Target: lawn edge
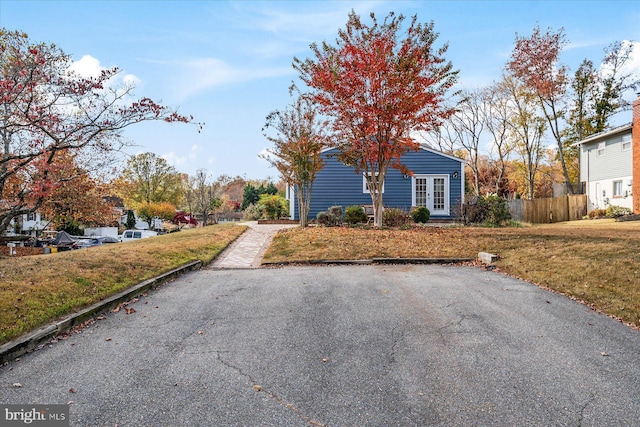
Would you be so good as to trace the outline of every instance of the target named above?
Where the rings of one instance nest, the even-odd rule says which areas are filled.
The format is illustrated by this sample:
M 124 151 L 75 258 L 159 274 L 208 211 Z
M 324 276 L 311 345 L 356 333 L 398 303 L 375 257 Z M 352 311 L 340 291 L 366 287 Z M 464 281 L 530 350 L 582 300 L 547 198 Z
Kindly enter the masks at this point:
M 456 264 L 475 261 L 475 258 L 370 258 L 372 259 L 334 260 L 303 260 L 281 261 L 270 261 L 262 262 L 260 267 L 279 267 L 293 265 L 359 265 L 382 264 Z
M 0 346 L 0 365 L 8 362 L 41 346 L 59 334 L 68 330 L 101 313 L 106 312 L 122 303 L 130 300 L 175 278 L 184 273 L 201 268 L 204 263 L 200 260 L 195 260 L 187 263 L 170 271 L 146 280 L 125 290 L 110 296 L 104 299 L 49 325 L 44 326 Z

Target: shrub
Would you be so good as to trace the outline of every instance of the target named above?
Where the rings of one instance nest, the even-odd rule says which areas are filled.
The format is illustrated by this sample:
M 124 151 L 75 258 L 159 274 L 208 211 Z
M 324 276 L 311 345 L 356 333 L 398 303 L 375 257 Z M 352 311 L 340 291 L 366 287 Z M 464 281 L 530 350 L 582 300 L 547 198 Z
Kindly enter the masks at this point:
M 243 219 L 250 221 L 254 221 L 259 219 L 262 217 L 262 213 L 258 205 L 254 204 L 250 204 L 244 209 L 243 214 Z
M 414 209 L 411 213 L 412 220 L 416 223 L 425 223 L 429 221 L 430 217 L 430 213 L 429 209 L 423 206 L 418 206 L 418 207 Z
M 628 215 L 632 214 L 632 212 L 629 208 L 612 205 L 607 208 L 605 213 L 606 217 L 613 218 L 622 217 L 620 216 Z
M 474 197 L 464 203 L 462 216 L 465 224 L 474 223 L 483 223 L 488 226 L 495 227 L 504 225 L 511 217 L 507 204 L 506 199 L 494 194 L 492 195 Z
M 276 195 L 263 194 L 260 198 L 259 203 L 259 207 L 265 217 L 269 219 L 276 220 L 284 216 L 288 209 L 288 201 L 280 196 Z
M 487 213 L 487 207 L 482 198 L 478 196 L 474 196 L 467 199 L 462 206 L 461 211 L 461 217 L 465 225 L 475 223 L 482 223 L 486 219 Z
M 364 210 L 361 206 L 357 205 L 351 205 L 346 208 L 344 217 L 345 221 L 350 224 L 365 223 L 368 219 L 366 214 Z
M 589 210 L 588 215 L 589 219 L 593 219 L 602 218 L 606 216 L 606 210 L 602 209 L 594 209 L 590 211 Z
M 485 221 L 485 224 L 494 227 L 502 226 L 506 222 L 511 219 L 511 215 L 507 206 L 506 199 L 495 194 L 484 196 L 485 201 L 488 205 L 488 215 Z
M 331 224 L 331 220 L 330 215 L 328 212 L 324 211 L 319 211 L 316 217 L 317 223 L 319 225 L 330 226 Z
M 390 227 L 400 227 L 406 225 L 410 221 L 410 217 L 407 212 L 401 209 L 395 208 L 385 208 L 383 212 L 383 224 Z
M 333 207 L 329 207 L 328 212 L 333 223 L 333 225 L 338 225 L 341 223 L 342 219 L 342 206 L 331 206 Z

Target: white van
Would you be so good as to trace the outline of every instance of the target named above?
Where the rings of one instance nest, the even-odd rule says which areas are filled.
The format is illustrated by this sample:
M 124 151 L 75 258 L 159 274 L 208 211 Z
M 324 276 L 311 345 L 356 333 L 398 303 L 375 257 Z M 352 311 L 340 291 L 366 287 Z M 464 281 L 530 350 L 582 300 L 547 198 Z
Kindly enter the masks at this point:
M 125 230 L 121 236 L 118 237 L 121 242 L 125 242 L 143 238 L 147 238 L 157 236 L 158 234 L 157 232 L 148 230 Z

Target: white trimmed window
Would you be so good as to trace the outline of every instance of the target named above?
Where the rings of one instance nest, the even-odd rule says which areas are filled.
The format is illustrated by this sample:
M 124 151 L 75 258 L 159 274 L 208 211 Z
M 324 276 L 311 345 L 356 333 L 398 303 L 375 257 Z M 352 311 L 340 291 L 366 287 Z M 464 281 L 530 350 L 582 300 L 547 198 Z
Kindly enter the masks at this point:
M 622 180 L 616 180 L 614 181 L 613 182 L 613 197 L 622 197 Z
M 606 144 L 605 142 L 599 142 L 597 148 L 597 156 L 604 156 L 605 152 L 605 148 Z
M 368 176 L 366 175 L 371 176 L 371 174 L 370 172 L 365 175 L 365 173 L 362 174 L 363 189 L 363 193 L 366 194 L 370 194 L 369 188 L 368 188 L 366 176 Z M 385 189 L 385 185 L 383 181 L 382 188 L 382 192 L 384 195 Z M 378 172 L 376 172 L 376 176 L 378 176 Z
M 622 151 L 627 151 L 631 150 L 632 143 L 631 140 L 631 136 L 630 134 L 628 135 L 623 136 L 622 141 Z

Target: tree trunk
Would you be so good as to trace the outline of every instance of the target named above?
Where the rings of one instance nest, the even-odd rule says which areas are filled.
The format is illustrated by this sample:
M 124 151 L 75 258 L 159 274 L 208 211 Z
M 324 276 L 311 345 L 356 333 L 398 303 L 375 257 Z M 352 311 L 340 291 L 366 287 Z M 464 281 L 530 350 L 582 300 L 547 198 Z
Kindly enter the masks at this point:
M 366 178 L 367 185 L 372 199 L 374 218 L 374 227 L 383 227 L 383 194 L 384 182 L 386 174 L 386 169 L 382 169 L 377 172 L 373 172 L 367 175 Z
M 374 227 L 383 227 L 383 200 L 382 193 L 380 192 L 376 194 L 372 193 L 372 198 L 374 214 Z
M 309 203 L 309 199 L 305 198 L 304 191 L 302 186 L 298 186 L 294 191 L 296 191 L 296 196 L 298 203 L 298 210 L 299 220 L 300 226 L 304 228 L 308 225 Z

